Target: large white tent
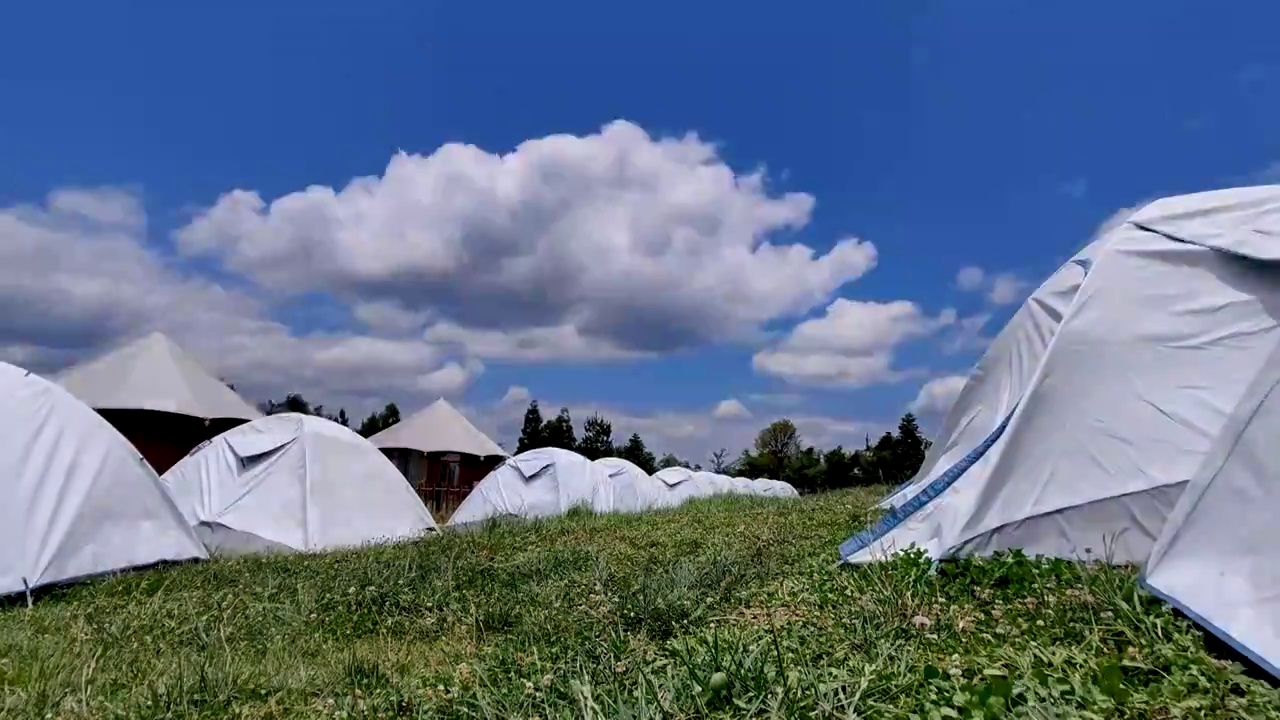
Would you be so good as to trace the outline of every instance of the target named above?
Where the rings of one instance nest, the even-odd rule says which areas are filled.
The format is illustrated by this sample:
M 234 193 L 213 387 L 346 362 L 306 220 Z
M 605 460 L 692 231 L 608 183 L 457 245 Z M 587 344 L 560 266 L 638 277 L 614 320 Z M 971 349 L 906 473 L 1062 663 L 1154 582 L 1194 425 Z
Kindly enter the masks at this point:
M 1280 528 L 1275 521 L 1275 509 L 1280 506 L 1280 489 L 1275 448 L 1280 427 L 1280 351 L 1274 352 L 1233 412 L 1170 515 L 1143 571 L 1142 584 L 1275 676 L 1280 679 L 1280 568 L 1275 561 L 1275 548 L 1280 541 Z
M 206 558 L 205 550 L 164 490 L 155 473 L 121 435 L 98 414 L 57 385 L 17 367 L 0 362 L 0 403 L 5 409 L 0 437 L 0 595 L 160 562 Z
M 421 501 L 392 464 L 372 444 L 349 429 L 320 417 L 290 413 L 265 417 L 221 434 L 174 466 L 162 478 L 182 513 L 212 551 L 230 552 L 326 550 L 415 537 L 435 528 L 435 523 Z
M 459 506 L 447 523 L 452 526 L 470 524 L 497 517 L 508 516 L 531 518 L 561 515 L 578 505 L 597 510 L 609 509 L 597 506 L 597 485 L 608 480 L 604 470 L 577 453 L 559 448 L 540 448 L 521 453 L 506 460 L 483 479 Z
M 97 410 L 145 410 L 165 412 L 205 419 L 230 418 L 248 421 L 261 417 L 262 413 L 245 401 L 225 383 L 211 375 L 190 355 L 164 334 L 155 332 L 67 370 L 56 379 L 60 384 L 87 405 Z
M 1280 242 L 1280 185 L 1210 192 L 1164 199 L 1139 209 L 1059 269 L 1029 300 L 984 356 L 950 414 L 921 475 L 889 500 L 891 508 L 879 522 L 841 544 L 841 556 L 848 562 L 867 562 L 915 545 L 936 558 L 1018 549 L 1033 555 L 1135 562 L 1145 560 L 1171 509 L 1252 380 L 1257 377 L 1280 340 Z
M 482 457 L 509 455 L 501 447 L 476 427 L 450 403 L 441 398 L 422 410 L 368 438 L 377 447 L 385 449 L 405 448 L 424 453 L 459 453 Z
M 667 493 L 667 488 L 662 482 L 654 478 L 630 461 L 614 457 L 597 459 L 591 462 L 604 474 L 597 484 L 595 499 L 592 504 L 593 508 L 616 512 L 638 512 L 664 506 L 664 498 Z
M 163 473 L 198 444 L 245 422 L 261 417 L 261 413 L 226 384 L 205 370 L 198 361 L 166 336 L 157 331 L 64 371 L 57 379 L 60 384 L 87 405 L 98 411 L 136 447 L 157 472 Z

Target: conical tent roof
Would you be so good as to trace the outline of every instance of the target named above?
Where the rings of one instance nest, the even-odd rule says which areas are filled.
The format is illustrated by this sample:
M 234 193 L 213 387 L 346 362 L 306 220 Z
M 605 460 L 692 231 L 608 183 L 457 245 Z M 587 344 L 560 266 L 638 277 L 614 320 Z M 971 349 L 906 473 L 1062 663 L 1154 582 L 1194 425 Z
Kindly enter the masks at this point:
M 1009 343 L 1002 361 L 979 364 L 986 376 L 974 378 L 991 400 L 958 407 L 947 424 L 959 439 L 941 439 L 944 449 L 928 473 L 891 499 L 892 511 L 841 545 L 841 556 L 848 562 L 866 562 L 915 546 L 937 558 L 1019 549 L 1031 555 L 1136 562 L 1145 561 L 1170 512 L 1233 410 L 1280 340 L 1280 268 L 1274 266 L 1280 232 L 1280 185 L 1212 192 L 1163 200 L 1141 209 L 1090 247 L 1091 263 L 1070 262 L 1057 272 L 1077 277 L 1052 294 L 1063 299 L 1047 304 L 1035 295 L 1029 302 L 1061 316 L 1017 330 L 1028 340 Z M 1005 412 L 999 417 L 981 406 L 987 402 Z
M 441 398 L 422 410 L 371 437 L 370 441 L 380 449 L 405 448 L 427 453 L 442 452 L 461 453 L 479 456 L 508 456 L 504 450 L 476 427 L 447 401 Z
M 0 403 L 5 409 L 0 430 L 0 595 L 100 574 L 162 562 L 204 558 L 206 553 L 152 470 L 122 436 L 98 414 L 57 385 L 17 367 L 0 362 Z
M 149 410 L 175 413 L 204 419 L 225 418 L 252 420 L 263 415 L 223 382 L 208 373 L 198 362 L 162 333 L 156 332 L 65 371 L 57 380 L 61 385 L 87 405 L 98 410 Z
M 398 470 L 378 449 L 354 432 L 327 419 L 286 412 L 262 418 L 223 433 L 171 468 L 162 478 L 183 515 L 212 548 L 233 551 L 290 549 L 300 551 L 323 550 L 415 537 L 436 527 L 428 511 Z
M 1280 570 L 1275 561 L 1275 548 L 1280 542 L 1280 528 L 1273 517 L 1280 502 L 1280 462 L 1275 451 L 1275 439 L 1280 433 L 1280 352 L 1276 352 L 1248 390 L 1174 508 L 1145 566 L 1140 583 L 1280 679 Z

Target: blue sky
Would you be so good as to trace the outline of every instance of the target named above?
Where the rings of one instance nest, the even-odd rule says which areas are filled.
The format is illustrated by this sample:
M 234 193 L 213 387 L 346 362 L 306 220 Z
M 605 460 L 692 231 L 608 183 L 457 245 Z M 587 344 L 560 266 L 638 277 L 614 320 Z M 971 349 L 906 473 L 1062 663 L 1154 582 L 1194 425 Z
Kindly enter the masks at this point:
M 784 413 L 809 418 L 803 429 L 816 442 L 841 442 L 898 416 L 930 379 L 963 374 L 981 352 L 980 340 L 953 347 L 963 319 L 989 316 L 978 337 L 996 332 L 1024 294 L 1117 210 L 1158 196 L 1261 181 L 1280 159 L 1280 52 L 1273 39 L 1280 8 L 1264 2 L 1210 3 L 1168 1 L 1127 3 L 927 2 L 674 4 L 373 2 L 27 3 L 7 9 L 0 27 L 0 210 L 22 220 L 0 226 L 0 242 L 22 248 L 1 273 L 52 274 L 80 288 L 75 303 L 32 299 L 0 283 L 0 309 L 27 319 L 0 325 L 7 358 L 52 370 L 157 325 L 261 395 L 301 390 L 321 401 L 363 406 L 389 398 L 411 406 L 433 394 L 453 394 L 497 434 L 510 432 L 499 401 L 514 385 L 555 406 L 600 408 L 668 438 L 653 442 L 691 454 L 749 438 L 748 430 Z M 354 177 L 383 175 L 397 150 L 425 158 L 452 142 L 500 156 L 547 135 L 593 136 L 615 120 L 626 120 L 653 140 L 694 132 L 715 159 L 742 177 L 763 166 L 767 199 L 805 192 L 814 204 L 800 221 L 759 225 L 753 242 L 804 243 L 821 255 L 849 236 L 875 246 L 874 266 L 831 288 L 748 313 L 741 298 L 714 309 L 715 287 L 691 298 L 689 316 L 675 300 L 652 312 L 635 296 L 670 286 L 637 270 L 591 284 L 548 270 L 545 308 L 535 290 L 490 289 L 389 267 L 353 271 L 353 252 L 380 252 L 370 238 L 395 236 L 406 267 L 422 267 L 441 233 L 455 232 L 461 248 L 514 248 L 564 236 L 555 214 L 591 188 L 562 157 L 539 167 L 558 198 L 542 207 L 521 195 L 522 214 L 499 230 L 450 195 L 452 184 L 409 184 L 377 222 L 318 227 L 340 213 L 248 226 L 228 220 L 198 237 L 181 232 L 233 190 L 254 191 L 265 204 L 316 185 L 341 190 Z M 893 372 L 807 373 L 763 369 L 757 354 L 782 347 L 796 321 L 823 317 L 837 296 L 867 303 L 914 303 L 889 319 L 917 324 L 887 340 L 849 339 L 842 358 L 891 351 Z M 420 325 L 445 320 L 467 328 L 445 359 L 420 344 L 359 346 L 325 362 L 326 338 L 387 338 L 360 323 L 356 305 L 393 301 L 419 319 L 395 331 L 396 344 L 421 341 Z M 473 331 L 516 333 L 534 326 L 568 328 L 610 348 L 532 360 L 506 350 L 483 350 Z M 737 224 L 692 190 L 649 212 L 635 189 L 631 227 L 661 238 L 668 211 L 729 235 Z M 269 245 L 273 261 L 317 267 L 309 284 L 290 272 L 259 273 L 252 264 Z M 86 195 L 54 207 L 50 192 L 77 190 L 120 210 L 110 222 L 83 210 Z M 722 272 L 709 272 L 691 249 L 685 271 L 730 286 L 723 255 L 705 254 Z M 145 286 L 149 273 L 164 276 L 149 295 L 116 299 L 96 285 Z M 259 359 L 243 350 L 257 330 L 289 346 Z M 708 419 L 710 409 L 730 398 L 743 404 L 753 417 Z M 827 324 L 871 330 L 887 325 L 851 311 Z M 74 257 L 117 258 L 127 239 L 132 264 L 94 260 L 77 276 Z M 957 287 L 957 272 L 981 267 L 983 282 L 969 292 Z M 594 263 L 589 232 L 573 248 L 586 273 Z M 776 286 L 802 285 L 820 270 L 798 266 Z M 594 292 L 610 297 L 616 313 L 594 318 Z M 320 249 L 340 244 L 343 270 L 326 265 Z M 707 329 L 721 316 L 739 323 L 731 334 Z M 992 279 L 1003 276 L 1005 291 L 992 302 Z M 455 369 L 419 383 L 448 361 Z M 599 230 L 623 243 L 627 230 Z M 543 224 L 523 232 L 520 217 Z

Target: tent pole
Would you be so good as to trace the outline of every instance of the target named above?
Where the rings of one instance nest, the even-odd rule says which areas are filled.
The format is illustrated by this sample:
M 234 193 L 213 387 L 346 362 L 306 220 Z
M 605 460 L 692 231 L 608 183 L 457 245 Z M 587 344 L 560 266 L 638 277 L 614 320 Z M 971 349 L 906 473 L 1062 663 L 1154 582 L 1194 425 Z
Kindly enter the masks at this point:
M 31 589 L 26 578 L 24 576 L 22 579 L 28 609 L 33 608 L 33 601 L 32 596 Z

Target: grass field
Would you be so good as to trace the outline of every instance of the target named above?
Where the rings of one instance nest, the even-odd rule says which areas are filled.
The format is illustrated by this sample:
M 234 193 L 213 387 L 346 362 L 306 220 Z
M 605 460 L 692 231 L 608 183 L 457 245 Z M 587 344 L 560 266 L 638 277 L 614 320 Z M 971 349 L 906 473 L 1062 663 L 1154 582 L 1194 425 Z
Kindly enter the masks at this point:
M 217 561 L 110 579 L 46 595 L 30 610 L 18 603 L 0 610 L 0 715 L 17 718 L 316 717 L 646 718 L 651 717 L 945 717 L 1138 718 L 1280 716 L 1280 694 L 1207 653 L 1195 629 L 1137 590 L 1129 570 L 1009 559 L 930 566 L 913 559 L 864 568 L 835 567 L 837 544 L 869 517 L 875 489 L 794 500 L 723 498 L 650 515 L 604 517 L 576 514 L 547 523 L 503 524 L 470 534 L 452 534 L 402 546 L 323 556 Z

